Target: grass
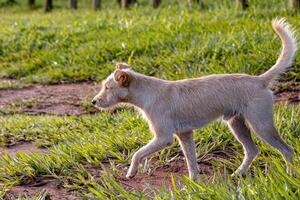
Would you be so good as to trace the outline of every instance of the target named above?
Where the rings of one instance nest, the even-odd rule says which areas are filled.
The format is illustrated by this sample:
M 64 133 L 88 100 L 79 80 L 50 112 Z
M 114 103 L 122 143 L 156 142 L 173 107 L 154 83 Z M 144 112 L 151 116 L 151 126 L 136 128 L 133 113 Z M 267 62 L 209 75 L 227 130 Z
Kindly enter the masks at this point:
M 99 81 L 108 75 L 114 68 L 114 62 L 123 61 L 132 64 L 135 70 L 151 75 L 167 79 L 178 79 L 216 73 L 236 72 L 254 74 L 262 73 L 275 63 L 280 49 L 280 41 L 271 28 L 271 19 L 277 17 L 286 17 L 295 29 L 299 30 L 299 14 L 289 11 L 285 1 L 275 0 L 268 4 L 257 1 L 251 2 L 251 8 L 245 12 L 235 10 L 234 1 L 224 1 L 224 3 L 212 2 L 207 0 L 189 12 L 183 5 L 174 4 L 170 6 L 166 1 L 159 10 L 153 10 L 150 6 L 144 5 L 145 1 L 140 2 L 145 6 L 134 7 L 129 11 L 122 11 L 116 8 L 115 4 L 106 3 L 100 12 L 93 12 L 85 6 L 74 12 L 58 8 L 49 14 L 44 14 L 41 9 L 31 11 L 23 6 L 0 9 L 1 26 L 0 31 L 0 77 L 18 79 L 26 83 L 41 83 L 41 84 L 84 81 L 88 80 Z M 299 55 L 296 59 L 293 71 L 284 79 L 288 80 L 299 81 Z M 273 9 L 268 9 L 271 4 Z
M 296 199 L 300 197 L 300 185 L 299 178 L 292 178 L 285 173 L 283 160 L 276 151 L 255 138 L 262 151 L 261 155 L 256 159 L 250 173 L 245 178 L 235 179 L 230 178 L 229 174 L 238 167 L 243 157 L 241 147 L 234 139 L 227 127 L 221 123 L 215 123 L 200 131 L 196 132 L 195 136 L 198 160 L 200 161 L 219 152 L 227 153 L 234 151 L 237 155 L 231 155 L 227 158 L 212 162 L 216 175 L 213 181 L 209 180 L 203 175 L 200 182 L 196 183 L 184 178 L 182 179 L 184 187 L 175 182 L 171 194 L 166 188 L 154 189 L 147 193 L 142 193 L 138 191 L 126 191 L 117 181 L 121 172 L 128 167 L 130 158 L 135 151 L 148 141 L 151 137 L 146 123 L 135 113 L 131 111 L 119 111 L 115 116 L 105 113 L 77 117 L 67 116 L 33 116 L 15 115 L 1 116 L 0 142 L 3 147 L 12 144 L 17 144 L 24 141 L 34 141 L 36 146 L 48 148 L 48 154 L 38 153 L 18 153 L 16 157 L 11 157 L 7 154 L 3 155 L 0 161 L 0 180 L 2 187 L 7 189 L 16 184 L 26 184 L 33 183 L 39 179 L 51 177 L 65 187 L 75 191 L 77 195 L 88 198 L 138 198 L 145 198 L 151 194 L 154 199 L 174 198 L 179 199 L 199 198 L 230 199 L 259 199 L 263 198 L 268 199 Z M 300 107 L 282 106 L 277 106 L 275 120 L 282 137 L 296 149 L 295 161 L 296 171 L 300 173 L 299 163 L 300 141 L 300 128 L 299 121 Z M 176 141 L 173 146 L 154 155 L 163 163 L 178 154 L 179 146 Z M 96 176 L 89 171 L 90 166 L 100 169 Z M 217 175 L 222 171 L 223 176 Z
M 2 4 L 5 0 L 0 0 L 0 17 L 1 21 L 0 34 L 0 89 L 19 88 L 34 84 L 52 84 L 69 82 L 100 81 L 112 71 L 116 62 L 121 61 L 130 63 L 136 71 L 166 79 L 176 79 L 196 77 L 213 73 L 239 73 L 260 74 L 275 64 L 280 48 L 280 41 L 271 28 L 271 19 L 284 16 L 299 31 L 299 12 L 292 12 L 287 9 L 287 1 L 274 0 L 270 1 L 250 0 L 250 8 L 244 12 L 235 9 L 234 1 L 230 0 L 218 1 L 204 0 L 190 10 L 177 1 L 165 0 L 159 9 L 153 10 L 147 0 L 140 0 L 140 6 L 135 6 L 127 11 L 121 11 L 114 2 L 103 1 L 103 10 L 94 13 L 90 7 L 90 1 L 79 1 L 79 11 L 67 11 L 67 1 L 54 1 L 55 5 L 53 12 L 45 14 L 42 10 L 42 0 L 37 0 L 37 6 L 32 10 L 26 7 L 24 1 L 19 0 L 17 5 Z M 133 153 L 152 138 L 147 125 L 133 110 L 121 110 L 114 114 L 103 113 L 79 116 L 51 116 L 45 115 L 33 116 L 12 114 L 18 104 L 28 107 L 35 105 L 36 101 L 13 102 L 9 110 L 0 110 L 0 146 L 7 147 L 24 142 L 34 142 L 34 145 L 48 149 L 48 153 L 18 153 L 15 158 L 3 153 L 0 159 L 0 198 L 7 198 L 7 191 L 16 185 L 33 184 L 41 180 L 53 180 L 84 199 L 256 199 L 300 199 L 300 134 L 300 106 L 277 105 L 274 118 L 282 137 L 295 148 L 295 164 L 298 177 L 293 179 L 284 172 L 284 162 L 279 153 L 256 138 L 255 140 L 262 152 L 254 162 L 249 174 L 242 178 L 233 178 L 229 176 L 241 163 L 243 156 L 241 147 L 224 124 L 217 122 L 202 130 L 198 130 L 195 135 L 198 162 L 202 162 L 207 158 L 213 158 L 221 152 L 227 155 L 226 159 L 214 159 L 209 162 L 213 167 L 215 176 L 209 179 L 203 174 L 199 182 L 194 182 L 183 176 L 180 183 L 174 178 L 171 191 L 164 187 L 156 188 L 149 186 L 147 192 L 126 189 L 120 184 L 118 179 L 128 166 Z M 176 141 L 173 146 L 155 154 L 152 158 L 157 160 L 161 166 L 180 154 L 179 146 Z M 299 84 L 300 77 L 299 54 L 297 54 L 293 70 L 282 79 L 290 82 L 282 85 L 280 90 Z M 34 199 L 47 199 L 47 191 L 41 191 Z M 86 101 L 77 103 L 89 109 Z M 92 172 L 91 168 L 97 169 L 97 174 Z

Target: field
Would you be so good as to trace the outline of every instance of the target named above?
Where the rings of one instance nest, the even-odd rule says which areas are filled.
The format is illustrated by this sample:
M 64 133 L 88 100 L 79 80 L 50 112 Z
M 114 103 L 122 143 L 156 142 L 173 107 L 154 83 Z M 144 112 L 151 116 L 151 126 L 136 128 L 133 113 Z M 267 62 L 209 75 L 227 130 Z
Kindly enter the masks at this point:
M 185 78 L 197 77 L 214 73 L 238 73 L 259 74 L 265 71 L 275 63 L 280 49 L 280 41 L 271 28 L 271 20 L 276 17 L 286 17 L 298 33 L 300 29 L 299 12 L 293 12 L 287 9 L 287 1 L 250 1 L 250 7 L 247 11 L 236 10 L 234 2 L 229 0 L 219 1 L 203 0 L 200 5 L 194 5 L 190 10 L 178 1 L 165 0 L 159 9 L 153 10 L 147 0 L 140 1 L 140 5 L 125 11 L 119 9 L 115 2 L 103 2 L 102 11 L 95 12 L 89 7 L 91 2 L 79 1 L 79 9 L 75 11 L 67 10 L 65 1 L 56 1 L 55 8 L 51 13 L 45 14 L 41 7 L 43 1 L 37 1 L 37 5 L 32 11 L 21 1 L 16 5 L 2 5 L 0 0 L 0 91 L 0 199 L 166 199 L 300 199 L 300 108 L 299 104 L 300 78 L 300 57 L 298 53 L 292 70 L 281 79 L 273 88 L 277 98 L 274 119 L 281 135 L 295 150 L 294 158 L 297 177 L 292 177 L 285 173 L 284 161 L 278 152 L 254 137 L 261 151 L 246 176 L 237 178 L 229 176 L 241 163 L 243 156 L 242 147 L 234 138 L 224 122 L 217 122 L 195 133 L 198 163 L 201 170 L 200 182 L 193 182 L 186 177 L 187 169 L 177 141 L 170 147 L 146 159 L 140 167 L 138 175 L 131 180 L 124 179 L 133 153 L 152 138 L 145 121 L 132 109 L 120 109 L 112 113 L 99 112 L 90 105 L 91 98 L 99 91 L 99 82 L 114 70 L 115 63 L 121 61 L 130 63 L 136 71 L 159 78 L 175 80 Z

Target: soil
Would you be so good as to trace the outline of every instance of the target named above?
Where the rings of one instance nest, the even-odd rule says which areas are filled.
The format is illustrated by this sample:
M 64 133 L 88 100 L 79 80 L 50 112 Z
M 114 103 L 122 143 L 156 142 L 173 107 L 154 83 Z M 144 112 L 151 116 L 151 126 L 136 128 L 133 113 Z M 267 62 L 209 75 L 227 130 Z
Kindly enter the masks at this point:
M 174 160 L 165 162 L 158 161 L 156 158 L 148 162 L 146 169 L 139 169 L 138 173 L 134 177 L 130 179 L 126 179 L 127 168 L 120 166 L 116 167 L 122 172 L 115 179 L 126 189 L 129 191 L 139 191 L 152 196 L 153 189 L 165 188 L 170 191 L 173 189 L 172 178 L 174 178 L 176 185 L 180 187 L 182 178 L 186 176 L 188 177 L 188 172 L 186 162 L 183 157 L 183 155 L 181 155 Z M 202 178 L 213 180 L 215 172 L 210 160 L 215 160 L 215 161 L 223 159 L 230 160 L 229 155 L 222 153 L 217 153 L 212 155 L 211 155 L 206 159 L 204 159 L 198 163 L 198 167 L 200 170 L 200 179 L 204 179 Z M 94 178 L 100 178 L 103 173 L 101 168 L 90 167 L 86 166 L 87 170 L 92 174 Z M 234 154 L 236 153 L 230 150 L 230 154 Z M 222 169 L 220 174 L 224 174 Z
M 37 152 L 46 153 L 47 151 L 47 149 L 43 148 L 39 148 L 35 146 L 32 142 L 23 142 L 16 145 L 11 146 L 7 148 L 5 148 L 0 146 L 0 156 L 5 153 L 9 154 L 11 157 L 15 157 L 17 154 L 17 153 L 21 152 L 28 153 L 33 152 Z
M 291 91 L 287 91 L 281 92 L 276 94 L 276 98 L 275 102 L 279 103 L 283 103 L 287 102 L 292 104 L 296 104 L 300 103 L 300 88 L 299 90 Z
M 29 186 L 31 185 L 23 186 L 25 185 L 19 186 L 15 186 L 7 193 L 6 198 L 7 199 L 22 199 L 17 197 L 23 197 L 31 199 L 33 197 L 37 197 L 44 193 L 45 194 L 45 198 L 43 199 L 50 200 L 77 200 L 82 199 L 73 195 L 65 189 L 61 187 L 60 187 L 53 181 L 49 181 L 44 183 L 44 185 L 36 186 Z
M 121 185 L 125 188 L 129 190 L 135 190 L 146 193 L 151 193 L 151 188 L 159 188 L 164 187 L 168 190 L 172 190 L 173 186 L 172 185 L 172 176 L 177 184 L 181 182 L 180 179 L 184 177 L 184 176 L 188 176 L 188 172 L 185 161 L 181 159 L 182 160 L 177 160 L 170 163 L 164 164 L 154 164 L 156 163 L 151 164 L 151 168 L 152 168 L 151 172 L 138 172 L 136 176 L 131 179 L 125 179 L 126 171 L 124 170 L 121 177 L 117 177 L 117 179 Z M 210 164 L 204 163 L 199 163 L 198 165 L 204 175 L 208 178 L 212 177 L 213 173 L 213 168 Z
M 98 93 L 100 89 L 99 85 L 92 83 L 81 83 L 79 84 L 46 85 L 46 86 L 36 85 L 21 89 L 4 89 L 0 90 L 0 112 L 7 113 L 11 113 L 12 112 L 16 113 L 37 114 L 69 115 L 78 115 L 85 114 L 97 111 L 91 107 L 90 109 L 86 108 L 90 103 L 92 98 Z
M 38 114 L 68 115 L 78 115 L 98 112 L 91 104 L 90 101 L 100 90 L 100 84 L 90 83 L 79 83 L 77 84 L 72 84 L 50 85 L 44 86 L 38 85 L 30 86 L 26 88 L 18 89 L 0 89 L 0 113 L 15 113 Z M 274 92 L 276 95 L 276 102 L 300 103 L 300 83 L 295 83 L 292 88 L 288 87 L 285 89 L 279 89 Z

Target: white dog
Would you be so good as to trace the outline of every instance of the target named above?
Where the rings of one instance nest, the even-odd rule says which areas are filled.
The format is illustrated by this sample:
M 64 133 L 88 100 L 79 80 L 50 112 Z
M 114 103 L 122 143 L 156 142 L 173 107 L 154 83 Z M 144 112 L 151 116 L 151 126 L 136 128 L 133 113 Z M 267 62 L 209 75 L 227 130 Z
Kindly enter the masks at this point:
M 186 158 L 190 178 L 196 180 L 199 174 L 195 152 L 195 145 L 193 139 L 193 129 L 202 128 L 210 122 L 222 117 L 227 121 L 230 128 L 235 137 L 243 146 L 245 156 L 242 163 L 234 174 L 240 175 L 247 171 L 254 159 L 260 152 L 251 138 L 249 127 L 263 140 L 273 147 L 280 151 L 286 162 L 288 171 L 290 171 L 288 166 L 293 164 L 293 149 L 283 141 L 274 127 L 273 118 L 273 110 L 272 106 L 273 102 L 272 93 L 268 88 L 274 83 L 279 76 L 288 70 L 292 63 L 297 48 L 296 43 L 296 38 L 288 23 L 283 19 L 279 20 L 276 19 L 272 21 L 272 26 L 274 30 L 279 36 L 282 42 L 282 48 L 281 53 L 276 63 L 273 67 L 263 74 L 258 76 L 252 76 L 244 74 L 222 74 L 206 76 L 198 78 L 175 81 L 162 80 L 157 78 L 147 76 L 133 71 L 129 65 L 121 63 L 116 65 L 116 70 L 102 82 L 102 88 L 99 94 L 93 98 L 92 103 L 100 108 L 109 109 L 119 104 L 130 104 L 137 108 L 143 115 L 147 121 L 154 137 L 149 143 L 136 152 L 133 156 L 131 164 L 126 177 L 131 179 L 137 172 L 139 163 L 146 157 L 172 144 L 173 140 L 173 134 L 176 134 Z

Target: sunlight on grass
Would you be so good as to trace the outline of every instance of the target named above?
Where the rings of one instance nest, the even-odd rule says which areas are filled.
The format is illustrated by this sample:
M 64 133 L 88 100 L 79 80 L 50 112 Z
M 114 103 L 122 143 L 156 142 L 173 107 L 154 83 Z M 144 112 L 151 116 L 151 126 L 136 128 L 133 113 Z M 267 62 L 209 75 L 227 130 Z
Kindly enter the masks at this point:
M 147 193 L 141 193 L 137 191 L 127 191 L 114 179 L 120 175 L 120 170 L 117 166 L 128 166 L 133 153 L 151 138 L 147 125 L 136 113 L 129 111 L 121 111 L 113 116 L 107 113 L 77 117 L 35 116 L 14 115 L 0 117 L 1 129 L 1 144 L 7 144 L 9 140 L 20 141 L 34 141 L 37 146 L 48 147 L 48 153 L 33 153 L 29 154 L 19 153 L 15 159 L 4 153 L 0 161 L 0 177 L 2 184 L 7 185 L 35 182 L 35 177 L 51 177 L 57 180 L 62 181 L 64 185 L 83 192 L 87 196 L 107 197 L 112 198 L 116 196 L 127 198 L 135 197 L 140 198 L 150 194 L 159 198 L 203 198 L 207 197 L 219 199 L 225 198 L 252 198 L 259 199 L 264 196 L 268 199 L 281 196 L 292 199 L 298 197 L 300 183 L 298 178 L 292 178 L 285 173 L 284 162 L 278 152 L 255 138 L 263 153 L 255 161 L 248 176 L 244 178 L 230 179 L 229 174 L 240 165 L 243 156 L 241 146 L 236 142 L 226 126 L 221 123 L 215 123 L 202 130 L 196 132 L 195 137 L 197 148 L 198 160 L 201 161 L 204 157 L 221 151 L 229 155 L 228 159 L 211 162 L 216 172 L 214 180 L 208 180 L 203 174 L 200 183 L 195 183 L 183 178 L 183 185 L 176 182 L 176 188 L 172 194 L 165 189 L 158 190 L 154 189 Z M 299 122 L 300 107 L 284 106 L 277 106 L 275 120 L 282 137 L 296 149 L 295 161 L 296 171 L 300 174 L 299 162 L 300 140 L 299 136 L 300 128 Z M 177 141 L 173 146 L 154 155 L 160 157 L 164 161 L 178 155 L 179 147 Z M 99 168 L 98 179 L 88 171 L 87 165 Z M 234 155 L 227 151 L 229 147 L 238 154 Z M 224 169 L 226 175 L 217 175 Z M 100 164 L 110 162 L 110 167 Z

